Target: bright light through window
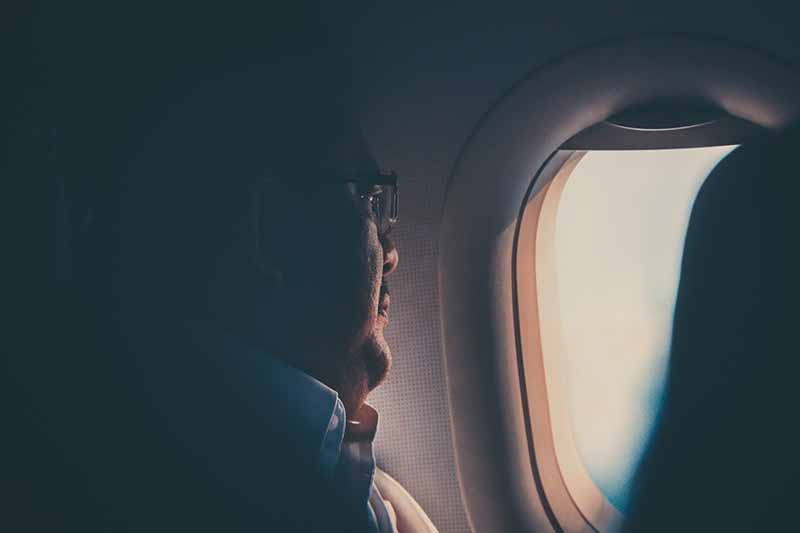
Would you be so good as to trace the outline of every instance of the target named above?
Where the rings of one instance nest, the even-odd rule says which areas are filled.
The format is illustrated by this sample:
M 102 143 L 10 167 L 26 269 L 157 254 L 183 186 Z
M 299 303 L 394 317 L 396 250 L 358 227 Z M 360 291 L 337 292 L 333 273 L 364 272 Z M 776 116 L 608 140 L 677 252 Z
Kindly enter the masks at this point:
M 673 313 L 686 228 L 696 193 L 709 172 L 733 147 L 635 151 L 601 151 L 586 153 L 568 180 L 561 197 L 556 220 L 556 270 L 572 426 L 578 450 L 592 479 L 618 509 L 626 511 L 631 480 L 655 422 L 666 374 Z

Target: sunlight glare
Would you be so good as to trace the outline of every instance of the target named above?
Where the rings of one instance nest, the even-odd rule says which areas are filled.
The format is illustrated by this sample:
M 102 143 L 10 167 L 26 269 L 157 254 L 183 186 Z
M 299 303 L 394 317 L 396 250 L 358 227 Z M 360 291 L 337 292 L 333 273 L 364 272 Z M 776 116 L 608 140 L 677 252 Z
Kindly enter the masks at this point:
M 666 375 L 673 314 L 686 227 L 695 196 L 710 171 L 734 146 L 685 149 L 633 151 L 598 151 L 586 153 L 569 179 L 562 194 L 556 221 L 556 254 L 557 280 L 573 432 L 581 456 L 593 480 L 619 510 L 626 510 L 632 478 L 655 422 Z

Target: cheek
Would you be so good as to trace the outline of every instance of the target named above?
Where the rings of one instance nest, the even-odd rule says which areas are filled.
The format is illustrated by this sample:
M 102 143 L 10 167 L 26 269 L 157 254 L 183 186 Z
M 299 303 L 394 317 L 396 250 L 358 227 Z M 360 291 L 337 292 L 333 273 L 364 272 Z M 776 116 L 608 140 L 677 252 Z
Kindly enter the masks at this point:
M 374 224 L 367 220 L 350 202 L 333 202 L 308 210 L 315 215 L 314 222 L 306 218 L 292 220 L 284 229 L 283 235 L 289 238 L 282 250 L 290 250 L 282 266 L 290 292 L 296 295 L 294 305 L 314 310 L 316 328 L 328 329 L 326 333 L 318 332 L 326 337 L 347 336 L 352 342 L 359 342 L 354 337 L 362 338 L 373 328 L 377 313 L 383 258 L 383 253 Z
M 347 291 L 347 295 L 341 295 L 351 300 L 361 306 L 360 312 L 373 316 L 377 310 L 381 279 L 380 275 L 382 260 L 382 250 L 374 226 L 370 223 L 363 223 L 358 233 L 337 251 L 332 251 L 343 263 L 336 277 Z M 349 261 L 343 258 L 350 257 Z
M 380 291 L 382 263 L 382 250 L 373 224 L 365 222 L 358 234 L 358 238 L 351 241 L 348 253 L 355 259 L 348 274 L 344 274 L 338 279 L 348 279 L 347 294 L 341 294 L 342 298 L 349 299 L 354 307 L 352 317 L 359 325 L 364 336 L 373 329 L 377 314 Z
M 340 318 L 352 321 L 357 329 L 365 327 L 365 322 L 374 320 L 377 312 L 382 266 L 382 250 L 373 224 L 366 221 L 355 221 L 350 227 L 328 227 L 317 235 L 314 253 L 312 270 L 308 274 L 308 279 L 314 279 L 320 294 L 324 294 L 332 312 L 340 314 Z
M 383 263 L 383 251 L 373 225 L 372 228 L 368 234 L 368 239 L 365 244 L 368 258 L 367 271 L 368 288 L 370 292 L 371 317 L 374 319 L 376 315 L 379 302 L 380 289 L 382 278 L 381 274 Z

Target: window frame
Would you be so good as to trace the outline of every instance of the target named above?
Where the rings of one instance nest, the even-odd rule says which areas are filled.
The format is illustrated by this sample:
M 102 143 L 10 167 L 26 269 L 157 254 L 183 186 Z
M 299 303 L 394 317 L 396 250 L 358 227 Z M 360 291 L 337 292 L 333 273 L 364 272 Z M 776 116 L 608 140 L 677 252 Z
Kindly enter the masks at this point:
M 603 531 L 617 527 L 623 517 L 592 480 L 578 452 L 570 422 L 568 391 L 563 366 L 563 349 L 561 343 L 559 303 L 556 283 L 555 246 L 556 216 L 562 193 L 571 174 L 587 151 L 557 151 L 542 168 L 535 181 L 545 181 L 522 210 L 513 254 L 514 312 L 521 383 L 525 384 L 523 395 L 527 401 L 532 447 L 543 491 L 550 504 L 556 519 L 563 529 L 571 531 Z
M 580 454 L 575 440 L 569 403 L 569 386 L 566 373 L 556 264 L 556 236 L 557 214 L 565 187 L 578 165 L 587 153 L 596 149 L 588 143 L 571 140 L 564 146 L 583 146 L 584 149 L 559 149 L 551 156 L 533 179 L 526 201 L 521 209 L 513 253 L 513 278 L 514 316 L 520 374 L 527 403 L 532 448 L 543 493 L 552 506 L 554 516 L 563 529 L 571 531 L 612 531 L 618 529 L 626 516 L 606 496 L 593 480 Z M 628 144 L 614 143 L 614 150 L 661 149 L 693 148 L 739 144 L 758 134 L 765 134 L 764 130 L 753 124 L 736 121 L 732 129 L 709 123 L 698 127 L 702 131 L 692 132 L 689 140 L 683 135 L 665 138 L 661 132 L 638 132 L 639 142 Z M 600 150 L 609 149 L 605 143 Z
M 607 121 L 618 112 L 659 99 L 695 97 L 766 130 L 777 130 L 800 116 L 800 106 L 795 97 L 800 77 L 795 71 L 756 52 L 723 42 L 669 35 L 614 40 L 573 51 L 533 70 L 497 101 L 476 126 L 459 153 L 446 186 L 438 249 L 443 351 L 456 462 L 462 496 L 470 523 L 476 531 L 596 531 L 614 526 L 597 518 L 593 508 L 579 507 L 567 489 L 553 450 L 547 465 L 545 447 L 556 442 L 547 430 L 547 389 L 529 384 L 528 373 L 538 361 L 524 352 L 519 306 L 530 300 L 518 287 L 517 255 L 522 218 L 538 199 L 565 159 L 558 151 L 592 126 Z M 625 121 L 608 127 L 624 130 Z M 697 134 L 695 126 L 681 129 Z M 569 149 L 593 148 L 569 145 Z

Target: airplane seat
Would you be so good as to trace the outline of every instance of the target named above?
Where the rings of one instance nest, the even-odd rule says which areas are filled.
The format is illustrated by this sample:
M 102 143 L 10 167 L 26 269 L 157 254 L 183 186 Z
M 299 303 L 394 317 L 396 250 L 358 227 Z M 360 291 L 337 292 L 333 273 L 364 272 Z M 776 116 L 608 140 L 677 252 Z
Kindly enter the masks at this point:
M 422 508 L 400 483 L 377 467 L 374 481 L 383 499 L 394 512 L 398 533 L 437 533 L 438 530 Z
M 800 373 L 795 331 L 798 265 L 797 236 L 800 225 L 796 203 L 800 190 L 796 154 L 800 144 L 800 128 L 743 145 L 718 164 L 699 191 L 688 226 L 675 313 L 668 382 L 659 424 L 637 476 L 636 489 L 625 530 L 638 532 L 681 531 L 785 531 L 795 528 L 793 507 L 800 494 L 800 431 L 797 427 L 797 379 Z
M 55 155 L 63 149 L 59 128 L 33 128 L 34 134 L 26 140 L 28 152 L 24 171 L 34 176 L 43 187 L 44 221 L 47 229 L 45 245 L 49 268 L 41 282 L 42 302 L 36 301 L 31 293 L 24 295 L 37 312 L 23 323 L 24 344 L 7 354 L 4 391 L 13 409 L 4 420 L 6 456 L 12 458 L 3 480 L 14 493 L 6 518 L 11 523 L 25 524 L 30 530 L 60 529 L 67 524 L 89 527 L 81 510 L 86 504 L 86 487 L 94 473 L 88 466 L 93 461 L 100 463 L 106 459 L 104 431 L 116 415 L 101 400 L 109 390 L 105 368 L 111 359 L 101 345 L 99 322 L 101 317 L 110 314 L 98 308 L 101 297 L 112 298 L 102 282 L 106 253 L 98 248 L 100 240 L 88 206 L 93 205 L 95 191 Z

